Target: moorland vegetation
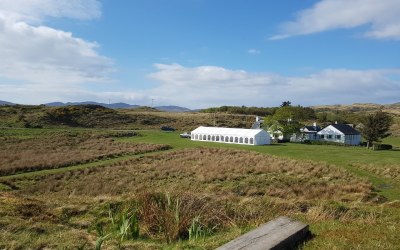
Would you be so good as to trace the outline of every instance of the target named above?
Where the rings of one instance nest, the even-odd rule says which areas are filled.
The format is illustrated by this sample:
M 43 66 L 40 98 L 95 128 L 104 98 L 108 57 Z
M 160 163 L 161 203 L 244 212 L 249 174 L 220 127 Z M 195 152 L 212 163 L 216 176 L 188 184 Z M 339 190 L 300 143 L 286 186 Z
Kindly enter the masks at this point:
M 384 142 L 394 145 L 394 149 L 385 151 L 373 151 L 360 147 L 344 147 L 285 143 L 266 146 L 252 146 L 199 142 L 179 138 L 179 132 L 160 132 L 159 127 L 165 125 L 186 131 L 201 125 L 249 127 L 254 120 L 254 115 L 218 113 L 173 113 L 131 109 L 111 110 L 100 107 L 85 106 L 79 107 L 7 106 L 0 108 L 0 230 L 0 249 L 94 249 L 213 249 L 253 228 L 278 216 L 286 215 L 309 224 L 313 237 L 302 245 L 299 249 L 397 249 L 400 244 L 397 231 L 400 227 L 400 170 L 399 137 L 385 137 Z M 395 135 L 399 117 L 392 113 L 394 121 L 390 131 Z

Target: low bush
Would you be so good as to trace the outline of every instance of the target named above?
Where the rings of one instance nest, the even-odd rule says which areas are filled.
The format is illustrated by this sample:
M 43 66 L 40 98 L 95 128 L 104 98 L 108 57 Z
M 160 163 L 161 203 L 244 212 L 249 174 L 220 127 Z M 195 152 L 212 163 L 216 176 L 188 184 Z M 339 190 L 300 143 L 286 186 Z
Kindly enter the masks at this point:
M 389 144 L 373 143 L 372 148 L 374 150 L 390 150 L 394 147 L 393 146 Z

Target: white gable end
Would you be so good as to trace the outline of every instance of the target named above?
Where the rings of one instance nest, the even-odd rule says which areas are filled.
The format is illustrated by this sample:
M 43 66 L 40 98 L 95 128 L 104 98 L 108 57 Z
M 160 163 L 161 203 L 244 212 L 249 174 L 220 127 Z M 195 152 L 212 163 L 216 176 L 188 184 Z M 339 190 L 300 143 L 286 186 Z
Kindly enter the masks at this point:
M 316 134 L 322 135 L 320 134 L 335 135 L 344 135 L 344 133 L 343 133 L 334 127 L 330 125 L 329 126 L 323 129 Z

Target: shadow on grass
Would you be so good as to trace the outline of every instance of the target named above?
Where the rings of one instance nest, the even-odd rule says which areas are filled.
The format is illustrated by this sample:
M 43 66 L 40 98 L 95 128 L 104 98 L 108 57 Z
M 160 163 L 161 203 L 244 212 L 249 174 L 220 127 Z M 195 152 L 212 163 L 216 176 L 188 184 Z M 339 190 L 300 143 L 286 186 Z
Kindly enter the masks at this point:
M 288 146 L 288 145 L 281 143 L 272 143 L 274 144 L 264 145 L 265 146 Z
M 298 244 L 291 246 L 288 248 L 284 248 L 287 249 L 300 250 L 304 249 L 305 246 L 307 242 L 311 241 L 312 240 L 316 237 L 315 233 L 314 235 L 310 230 L 306 235 L 304 239 L 302 240 L 304 241 L 298 242 Z

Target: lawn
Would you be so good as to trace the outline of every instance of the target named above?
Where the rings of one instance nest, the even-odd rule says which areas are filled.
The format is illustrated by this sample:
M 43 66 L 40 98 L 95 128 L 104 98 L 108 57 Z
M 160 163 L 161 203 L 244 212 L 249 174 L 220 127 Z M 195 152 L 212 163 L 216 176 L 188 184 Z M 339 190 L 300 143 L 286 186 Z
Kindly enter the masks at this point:
M 391 144 L 392 146 L 400 148 L 400 137 L 391 136 L 383 139 L 383 143 L 387 144 Z

